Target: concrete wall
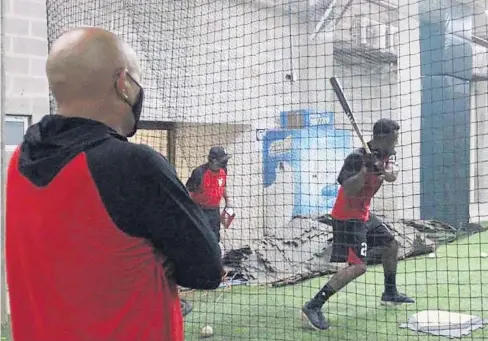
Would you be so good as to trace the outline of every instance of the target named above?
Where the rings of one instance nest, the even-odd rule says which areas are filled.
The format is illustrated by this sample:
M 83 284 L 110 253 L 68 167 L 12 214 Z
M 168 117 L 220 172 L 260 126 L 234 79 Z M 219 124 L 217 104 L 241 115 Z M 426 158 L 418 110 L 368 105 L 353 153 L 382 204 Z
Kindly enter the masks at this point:
M 421 97 L 420 48 L 419 32 L 418 3 L 410 3 L 406 0 L 401 0 L 406 4 L 402 4 L 398 23 L 398 27 L 407 29 L 400 30 L 399 34 L 398 79 L 398 105 L 399 111 L 398 115 L 402 128 L 401 142 L 398 150 L 402 171 L 398 180 L 399 184 L 395 197 L 395 206 L 399 215 L 408 218 L 420 219 L 420 136 L 421 128 L 420 119 Z
M 38 121 L 41 117 L 49 112 L 48 85 L 45 76 L 44 68 L 47 52 L 46 4 L 44 0 L 6 0 L 2 1 L 4 11 L 1 20 L 4 20 L 3 44 L 4 48 L 2 62 L 5 73 L 1 75 L 1 84 L 5 97 L 4 107 L 0 108 L 1 114 L 14 115 L 22 115 L 29 116 L 33 122 Z M 11 153 L 6 151 L 2 164 L 4 170 L 9 161 Z M 9 305 L 1 303 L 2 322 L 5 313 L 9 313 Z M 8 299 L 2 289 L 2 299 Z
M 1 81 L 5 94 L 4 107 L 0 110 L 2 114 L 13 115 L 23 115 L 31 117 L 32 122 L 38 121 L 41 117 L 49 112 L 48 85 L 45 76 L 44 68 L 47 52 L 46 6 L 44 0 L 3 0 L 2 4 L 5 11 L 2 20 L 4 20 L 3 44 L 4 48 L 3 61 L 5 74 L 1 75 Z M 11 153 L 7 152 L 2 163 L 4 167 L 8 164 Z M 8 304 L 2 304 L 2 314 L 5 307 L 9 311 Z M 2 298 L 7 297 L 2 294 Z
M 24 115 L 31 115 L 34 122 L 49 112 L 48 99 L 48 85 L 45 76 L 45 63 L 47 51 L 46 6 L 44 0 L 5 0 L 6 4 L 4 48 L 5 46 L 5 57 L 4 64 L 6 77 L 5 81 L 6 97 L 5 108 L 1 111 L 7 114 Z
M 486 151 L 488 147 L 488 81 L 478 81 L 471 84 L 471 149 L 471 194 L 471 199 L 470 212 L 471 220 L 475 222 L 479 220 L 484 221 L 488 220 L 488 155 Z
M 485 76 L 484 80 L 480 79 L 471 83 L 471 136 L 470 145 L 471 181 L 470 185 L 471 193 L 471 199 L 470 212 L 471 220 L 475 222 L 479 220 L 484 221 L 488 221 L 488 154 L 486 151 L 488 147 L 488 82 L 486 78 L 488 75 L 488 48 L 477 45 L 473 51 L 475 60 L 474 71 L 478 76 Z M 483 11 L 475 16 L 475 30 L 479 33 L 486 32 L 487 27 L 486 25 L 487 15 Z

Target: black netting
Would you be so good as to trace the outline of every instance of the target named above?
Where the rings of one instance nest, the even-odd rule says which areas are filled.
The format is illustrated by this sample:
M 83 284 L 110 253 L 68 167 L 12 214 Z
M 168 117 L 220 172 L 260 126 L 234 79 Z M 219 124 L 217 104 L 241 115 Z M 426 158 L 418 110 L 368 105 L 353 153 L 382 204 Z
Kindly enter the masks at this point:
M 181 289 L 180 296 L 193 305 L 193 311 L 185 317 L 185 340 L 197 340 L 204 325 L 213 327 L 213 340 L 439 340 L 425 330 L 429 321 L 432 334 L 466 333 L 465 339 L 482 340 L 488 337 L 475 318 L 448 317 L 448 312 L 487 318 L 488 232 L 483 232 L 488 216 L 488 170 L 486 166 L 488 85 L 486 12 L 481 2 L 445 0 L 396 1 L 368 0 L 254 0 L 178 0 L 47 0 L 49 45 L 69 28 L 81 26 L 99 26 L 119 34 L 137 51 L 142 67 L 146 97 L 141 128 L 133 140 L 160 150 L 174 165 L 184 183 L 194 168 L 206 162 L 209 148 L 220 144 L 232 155 L 228 167 L 228 190 L 236 216 L 229 229 L 221 228 L 226 276 L 220 289 L 204 292 Z M 368 248 L 369 271 L 333 295 L 322 309 L 331 326 L 327 332 L 314 333 L 300 325 L 301 308 L 331 279 L 330 286 L 337 292 L 347 276 L 361 275 L 361 266 L 348 267 L 345 261 L 331 262 L 334 219 L 329 216 L 339 191 L 337 177 L 347 155 L 362 144 L 331 86 L 330 77 L 338 78 L 365 141 L 371 140 L 374 123 L 382 117 L 397 121 L 401 128 L 395 159 L 402 169 L 396 182 L 384 184 L 372 201 L 372 212 L 384 222 L 369 227 L 372 231 L 385 224 L 399 245 L 396 283 L 400 291 L 415 299 L 417 304 L 392 308 L 382 306 L 384 248 L 372 237 L 366 241 L 377 248 Z

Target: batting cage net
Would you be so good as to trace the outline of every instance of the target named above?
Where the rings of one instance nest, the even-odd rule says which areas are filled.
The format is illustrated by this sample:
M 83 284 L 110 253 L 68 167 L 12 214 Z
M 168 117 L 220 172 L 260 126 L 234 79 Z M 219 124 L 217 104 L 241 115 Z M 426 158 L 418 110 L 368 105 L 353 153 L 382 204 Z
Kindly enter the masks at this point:
M 70 27 L 98 26 L 117 33 L 135 49 L 140 60 L 145 99 L 140 130 L 131 140 L 154 147 L 169 159 L 184 185 L 197 167 L 207 164 L 212 146 L 217 155 L 229 154 L 226 172 L 214 171 L 216 189 L 226 188 L 227 199 L 221 200 L 222 221 L 220 235 L 226 274 L 219 289 L 206 292 L 180 288 L 186 341 L 207 337 L 217 340 L 437 340 L 441 337 L 461 337 L 472 340 L 488 339 L 488 329 L 483 328 L 488 315 L 488 232 L 484 232 L 488 215 L 488 67 L 487 3 L 474 0 L 204 0 L 47 0 L 49 45 Z M 350 185 L 362 176 L 362 187 Z M 371 216 L 367 217 L 368 202 L 371 197 Z M 202 186 L 208 186 L 203 179 L 194 180 Z

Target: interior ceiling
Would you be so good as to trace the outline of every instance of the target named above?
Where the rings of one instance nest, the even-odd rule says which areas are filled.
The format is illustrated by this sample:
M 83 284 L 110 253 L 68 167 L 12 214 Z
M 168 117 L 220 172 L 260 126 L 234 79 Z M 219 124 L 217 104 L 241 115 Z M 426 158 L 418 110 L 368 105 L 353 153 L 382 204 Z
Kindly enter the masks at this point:
M 355 16 L 362 15 L 369 13 L 370 19 L 384 23 L 389 23 L 394 26 L 398 26 L 398 15 L 397 11 L 380 6 L 375 3 L 380 2 L 390 4 L 394 7 L 398 5 L 401 1 L 403 3 L 409 0 L 353 0 L 352 4 L 349 9 L 345 12 L 344 16 L 339 22 L 336 28 L 336 39 L 346 35 L 351 26 Z M 306 20 L 317 24 L 331 0 L 258 0 L 261 6 L 274 9 L 286 13 L 291 12 L 298 15 L 302 20 Z M 484 12 L 488 7 L 488 0 L 457 0 L 473 8 L 473 34 L 482 39 L 488 40 L 488 14 Z M 348 0 L 337 0 L 337 5 L 336 15 L 342 11 Z M 454 1 L 452 0 L 440 0 L 443 1 Z M 420 0 L 410 0 L 418 2 Z

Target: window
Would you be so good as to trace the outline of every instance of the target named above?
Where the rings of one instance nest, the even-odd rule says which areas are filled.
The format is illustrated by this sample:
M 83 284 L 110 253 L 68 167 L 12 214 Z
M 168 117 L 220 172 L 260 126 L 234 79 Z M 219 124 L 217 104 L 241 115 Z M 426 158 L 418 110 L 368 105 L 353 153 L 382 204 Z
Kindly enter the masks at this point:
M 6 115 L 4 125 L 4 142 L 6 151 L 9 152 L 14 151 L 17 146 L 21 143 L 30 123 L 30 116 L 22 116 Z

